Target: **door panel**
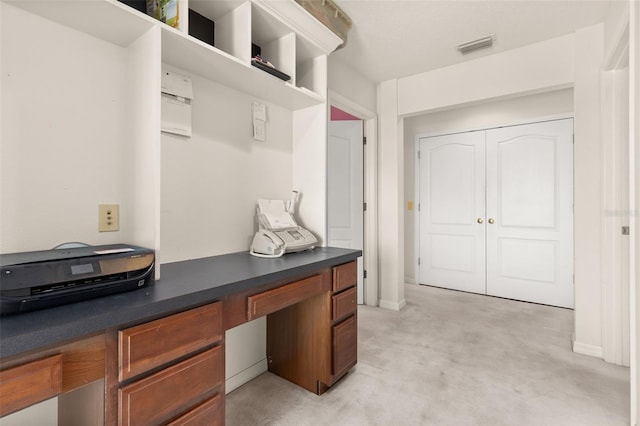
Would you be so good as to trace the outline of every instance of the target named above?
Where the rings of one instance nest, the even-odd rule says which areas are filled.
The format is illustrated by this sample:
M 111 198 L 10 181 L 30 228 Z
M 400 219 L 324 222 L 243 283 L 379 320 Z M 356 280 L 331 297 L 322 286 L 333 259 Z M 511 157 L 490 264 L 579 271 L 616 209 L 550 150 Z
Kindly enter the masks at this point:
M 327 176 L 328 190 L 328 246 L 363 250 L 364 226 L 363 205 L 364 201 L 363 154 L 363 121 L 329 121 L 329 130 Z M 358 303 L 363 303 L 364 298 L 363 281 L 364 272 L 362 258 L 358 258 Z
M 484 196 L 484 132 L 473 132 L 469 133 L 449 135 L 420 139 L 419 184 L 420 200 L 419 283 L 478 293 L 485 293 L 485 230 L 483 224 L 478 223 L 477 218 L 484 218 L 485 201 Z
M 515 138 L 498 144 L 497 151 L 499 168 L 498 172 L 496 194 L 498 198 L 499 215 L 503 227 L 546 228 L 554 228 L 556 213 L 555 195 L 556 179 L 555 167 L 556 163 L 556 144 L 554 138 L 539 137 L 528 135 Z
M 487 294 L 515 299 L 566 307 L 573 307 L 573 165 L 572 161 L 573 139 L 573 120 L 569 119 L 488 130 L 486 134 L 487 184 L 487 217 L 492 219 L 494 223 L 487 223 Z

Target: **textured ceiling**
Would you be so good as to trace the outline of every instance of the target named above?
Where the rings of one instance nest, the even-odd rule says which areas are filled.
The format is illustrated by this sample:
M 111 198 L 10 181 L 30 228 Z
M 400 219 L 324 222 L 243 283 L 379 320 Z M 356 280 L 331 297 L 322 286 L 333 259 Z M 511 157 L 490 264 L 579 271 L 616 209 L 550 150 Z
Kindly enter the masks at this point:
M 521 0 L 497 1 L 477 0 L 473 1 L 451 0 L 335 0 L 338 4 L 354 22 L 346 46 L 332 54 L 332 60 L 339 60 L 375 82 L 406 76 L 515 48 L 573 32 L 577 29 L 604 21 L 612 2 L 626 0 L 549 0 L 541 1 Z M 462 56 L 457 50 L 457 44 L 494 34 L 496 42 L 493 47 Z

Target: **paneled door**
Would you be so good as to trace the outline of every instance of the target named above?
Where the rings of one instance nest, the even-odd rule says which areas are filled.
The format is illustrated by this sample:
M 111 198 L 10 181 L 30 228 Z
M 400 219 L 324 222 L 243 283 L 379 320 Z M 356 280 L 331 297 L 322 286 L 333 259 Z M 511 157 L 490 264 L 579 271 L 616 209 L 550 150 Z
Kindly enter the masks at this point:
M 328 246 L 357 249 L 363 250 L 364 244 L 364 231 L 363 200 L 364 196 L 363 151 L 363 122 L 359 120 L 329 121 L 329 130 L 327 166 L 328 197 Z M 357 292 L 359 305 L 364 302 L 363 259 L 358 257 L 358 279 Z
M 503 297 L 572 308 L 573 302 L 573 120 L 568 119 L 488 130 L 486 134 L 487 166 L 487 294 Z
M 421 283 L 476 293 L 486 293 L 485 258 L 486 237 L 484 224 L 485 210 L 485 132 L 481 131 L 424 138 L 420 140 L 419 220 L 420 226 L 420 251 L 419 277 Z
M 573 119 L 565 119 L 531 124 L 425 138 L 419 139 L 419 267 L 419 283 L 563 307 L 573 307 Z

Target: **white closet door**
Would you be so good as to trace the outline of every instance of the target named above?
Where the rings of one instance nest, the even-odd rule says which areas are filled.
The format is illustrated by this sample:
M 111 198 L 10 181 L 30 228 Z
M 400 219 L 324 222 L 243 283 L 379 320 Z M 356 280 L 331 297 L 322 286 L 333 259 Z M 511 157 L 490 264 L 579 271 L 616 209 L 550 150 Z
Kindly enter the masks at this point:
M 502 297 L 572 308 L 574 300 L 573 275 L 573 119 L 562 120 L 488 130 L 486 134 L 487 165 L 487 294 Z
M 419 192 L 420 206 L 419 283 L 478 293 L 485 293 L 485 226 L 483 222 L 485 215 L 485 132 L 470 132 L 470 133 L 447 135 L 420 139 Z

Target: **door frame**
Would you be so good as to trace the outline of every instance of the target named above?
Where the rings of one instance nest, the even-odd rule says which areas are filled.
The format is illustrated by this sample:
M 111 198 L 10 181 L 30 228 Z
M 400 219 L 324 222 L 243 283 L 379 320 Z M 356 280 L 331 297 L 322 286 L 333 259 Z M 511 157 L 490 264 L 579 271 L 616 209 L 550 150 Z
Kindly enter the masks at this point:
M 327 117 L 330 117 L 330 107 L 334 106 L 350 114 L 363 120 L 363 133 L 367 140 L 364 150 L 364 201 L 367 205 L 367 209 L 364 213 L 364 232 L 363 265 L 367 275 L 364 279 L 364 304 L 370 306 L 379 306 L 378 239 L 377 218 L 378 204 L 378 188 L 377 184 L 378 174 L 377 165 L 378 161 L 377 150 L 377 114 L 367 109 L 330 89 L 328 89 Z
M 566 119 L 575 119 L 573 113 L 563 113 L 512 122 L 490 126 L 490 127 L 481 126 L 452 131 L 440 131 L 416 134 L 414 140 L 414 174 L 414 200 L 420 200 L 419 196 L 420 192 L 419 157 L 420 141 L 421 138 L 450 135 L 477 131 L 484 131 L 497 128 L 517 126 L 536 123 Z M 414 260 L 416 285 L 421 283 L 419 263 L 418 265 L 420 250 L 420 238 L 414 238 L 414 248 L 415 258 Z M 415 228 L 417 235 L 420 235 L 421 230 L 419 214 L 419 210 L 420 206 L 418 201 L 418 205 L 413 209 Z M 574 226 L 574 236 L 575 234 L 575 223 Z M 575 272 L 575 263 L 573 266 Z M 571 197 L 574 198 L 574 193 Z M 575 194 L 575 184 L 574 189 Z

